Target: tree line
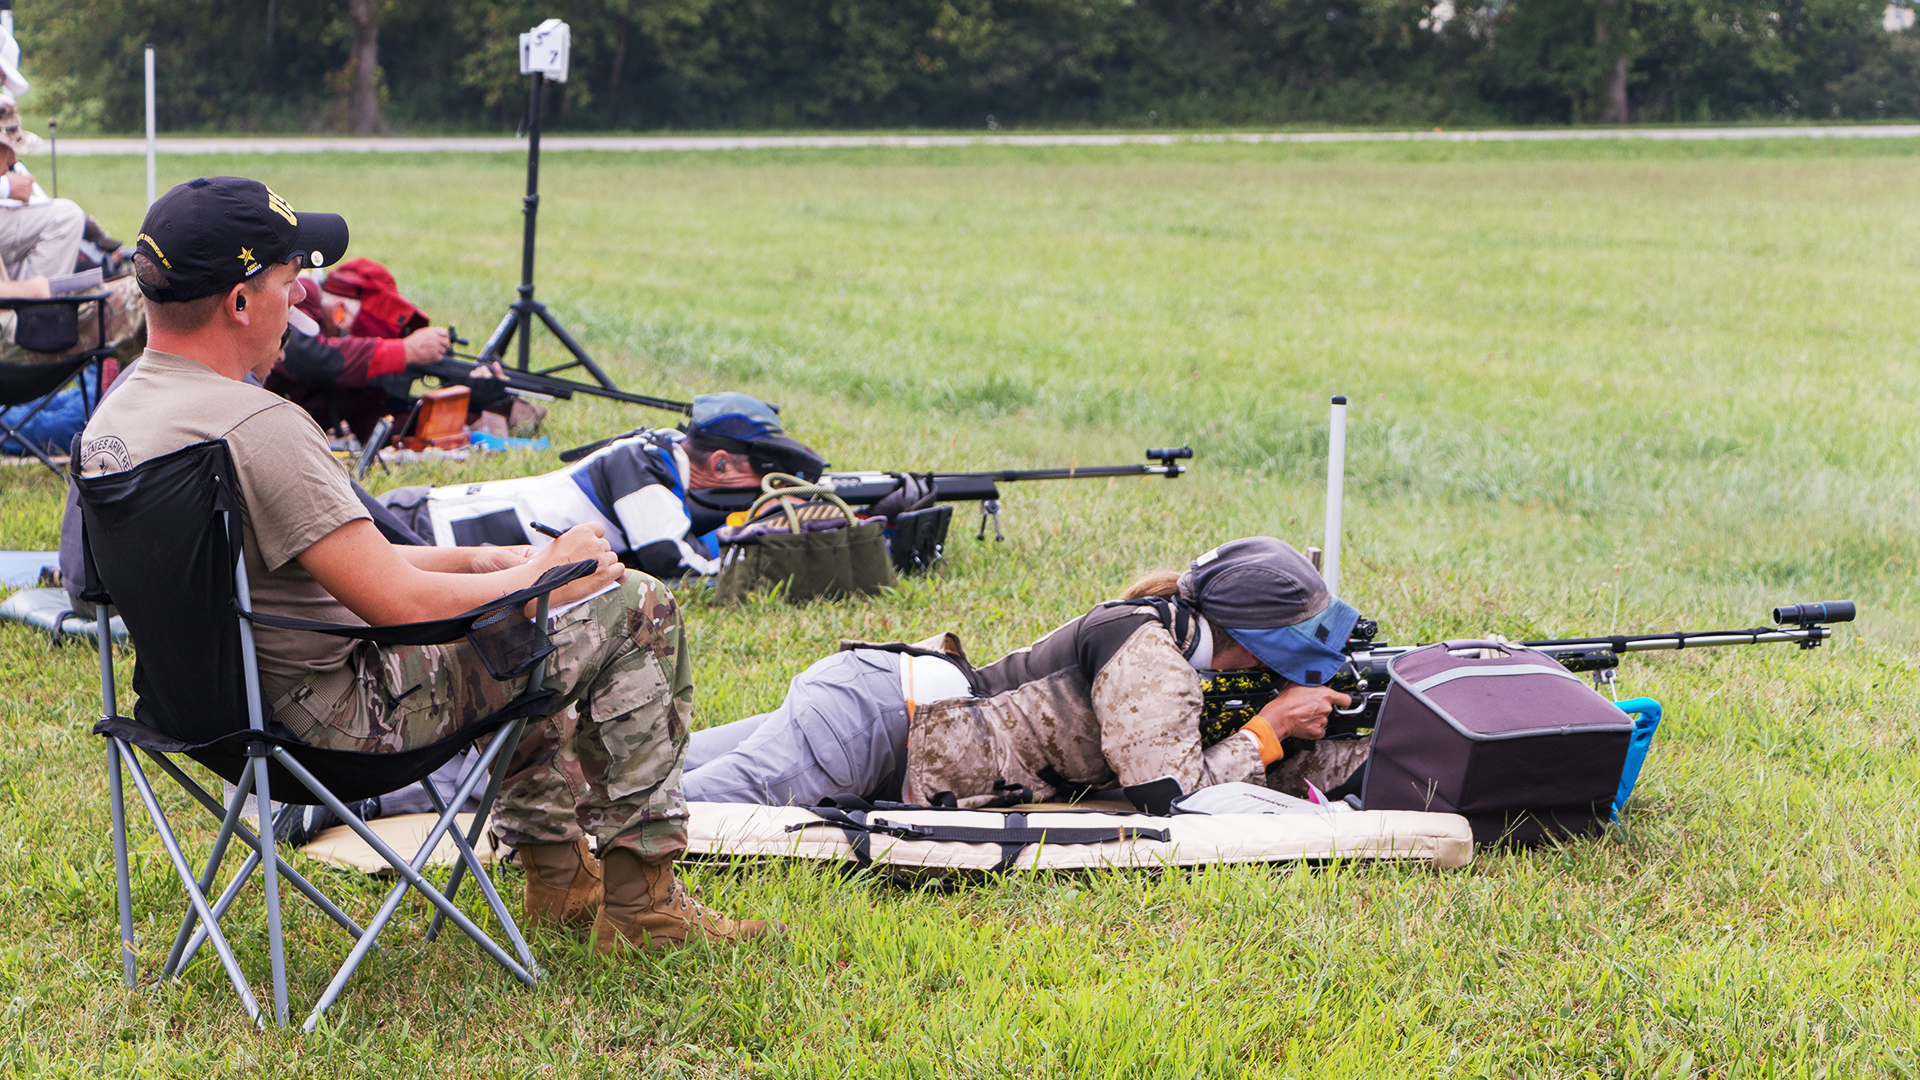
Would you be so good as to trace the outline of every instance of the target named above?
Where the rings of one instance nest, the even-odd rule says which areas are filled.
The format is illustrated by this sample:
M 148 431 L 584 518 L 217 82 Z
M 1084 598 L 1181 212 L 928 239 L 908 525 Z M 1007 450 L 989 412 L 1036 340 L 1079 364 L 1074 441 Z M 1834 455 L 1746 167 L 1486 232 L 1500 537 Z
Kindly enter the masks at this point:
M 195 0 L 16 0 L 17 34 L 33 88 L 21 103 L 31 128 L 56 115 L 64 133 L 131 132 L 143 126 L 142 49 L 157 50 L 159 123 L 164 131 L 462 131 L 511 129 L 522 117 L 525 81 L 517 74 L 517 35 L 548 16 L 566 19 L 573 32 L 572 74 L 545 117 L 550 131 L 905 126 L 984 128 L 1074 124 L 1133 126 L 1316 124 L 1660 123 L 1768 119 L 1867 119 L 1920 116 L 1920 33 L 1907 0 Z

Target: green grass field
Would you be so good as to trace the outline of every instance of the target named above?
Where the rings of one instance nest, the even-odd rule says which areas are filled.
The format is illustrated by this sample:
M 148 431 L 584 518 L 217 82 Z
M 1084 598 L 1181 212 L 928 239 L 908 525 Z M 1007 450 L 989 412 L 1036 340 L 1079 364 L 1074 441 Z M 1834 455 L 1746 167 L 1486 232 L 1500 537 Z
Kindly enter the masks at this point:
M 1143 446 L 1191 442 L 1199 460 L 1183 480 L 1028 485 L 1007 491 L 1007 542 L 977 544 L 959 519 L 945 570 L 871 602 L 723 612 L 687 592 L 703 725 L 769 708 L 795 672 L 846 638 L 960 632 L 977 658 L 1025 643 L 1150 567 L 1174 567 L 1225 538 L 1257 532 L 1319 542 L 1328 393 L 1353 396 L 1345 593 L 1399 642 L 1497 630 L 1514 637 L 1756 625 L 1774 603 L 1853 597 L 1865 614 L 1814 654 L 1774 646 L 1628 660 L 1624 689 L 1663 700 L 1668 714 L 1628 818 L 1604 838 L 1528 853 L 1483 852 L 1462 872 L 1355 865 L 1017 879 L 941 893 L 801 865 L 688 871 L 702 896 L 727 911 L 785 919 L 795 931 L 780 945 L 611 965 L 557 934 L 534 940 L 550 978 L 524 991 L 462 940 L 424 945 L 425 905 L 414 901 L 317 1036 L 254 1033 L 208 960 L 173 985 L 120 987 L 97 698 L 89 650 L 0 626 L 0 1071 L 33 1076 L 1283 1076 L 1846 1077 L 1920 1074 L 1920 829 L 1915 828 L 1917 571 L 1916 144 L 1855 144 L 1240 147 L 549 156 L 544 167 L 540 292 L 629 388 L 671 395 L 737 387 L 782 403 L 793 430 L 846 467 L 972 468 L 1136 461 Z M 482 338 L 510 297 L 519 255 L 519 158 L 380 156 L 163 160 L 163 184 L 226 170 L 264 178 L 301 208 L 344 211 L 359 253 L 384 260 L 435 318 Z M 0 547 L 53 547 L 61 493 L 44 469 L 0 469 Z M 136 232 L 141 180 L 134 160 L 70 160 L 61 181 L 122 237 Z M 157 969 L 181 895 L 150 828 L 135 822 L 143 968 Z M 290 963 L 296 1002 L 316 995 L 345 946 L 299 906 Z M 664 415 L 581 401 L 555 407 L 548 433 L 565 446 Z M 393 485 L 551 469 L 550 453 L 391 476 Z M 379 888 L 323 871 L 327 883 L 370 912 Z M 266 950 L 249 942 L 242 960 L 264 986 Z

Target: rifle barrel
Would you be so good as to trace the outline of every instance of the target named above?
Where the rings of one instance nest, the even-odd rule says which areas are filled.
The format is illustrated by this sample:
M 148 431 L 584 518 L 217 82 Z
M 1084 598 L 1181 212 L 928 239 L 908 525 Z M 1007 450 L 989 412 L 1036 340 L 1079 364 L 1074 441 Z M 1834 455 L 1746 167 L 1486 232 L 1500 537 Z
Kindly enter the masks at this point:
M 1513 642 L 1576 665 L 1576 671 L 1615 666 L 1618 654 L 1772 643 L 1797 643 L 1803 648 L 1817 647 L 1832 636 L 1831 627 L 1815 624 L 1788 628 L 1776 627 L 1726 631 L 1689 632 Z M 1350 656 L 1358 668 L 1371 670 L 1376 675 L 1384 675 L 1386 662 L 1426 645 L 1384 645 L 1356 651 Z
M 934 477 L 936 484 L 943 479 L 987 479 L 997 481 L 1025 481 L 1155 475 L 1178 476 L 1184 471 L 1177 466 L 1136 464 L 1138 465 L 1077 467 L 1019 470 L 1005 470 L 962 473 L 935 473 Z
M 557 378 L 537 372 L 520 371 L 509 368 L 502 383 L 510 389 L 520 389 L 566 400 L 576 393 L 585 393 L 690 416 L 692 405 L 686 402 L 632 393 L 589 383 Z M 451 354 L 438 360 L 413 364 L 409 367 L 417 374 L 440 377 L 469 378 L 480 364 L 466 361 L 461 354 Z
M 913 474 L 931 477 L 936 502 L 976 502 L 1001 498 L 996 484 L 1011 481 L 1096 478 L 1158 475 L 1176 479 L 1186 471 L 1174 462 L 1163 465 L 1098 466 L 1025 470 L 1005 470 L 959 473 Z M 900 488 L 898 474 L 875 471 L 825 472 L 820 481 L 833 487 L 838 497 L 853 506 L 871 506 Z M 734 491 L 703 490 L 698 497 L 705 504 L 718 509 L 747 509 L 760 493 L 757 488 Z M 600 443 L 567 451 L 560 456 L 563 461 L 575 461 L 606 443 Z
M 1619 652 L 1675 651 L 1692 648 L 1794 642 L 1810 648 L 1831 637 L 1832 629 L 1820 624 L 1791 628 L 1757 628 L 1741 630 L 1693 632 L 1519 642 L 1528 647 L 1551 653 L 1557 648 L 1570 649 L 1594 646 L 1604 646 Z

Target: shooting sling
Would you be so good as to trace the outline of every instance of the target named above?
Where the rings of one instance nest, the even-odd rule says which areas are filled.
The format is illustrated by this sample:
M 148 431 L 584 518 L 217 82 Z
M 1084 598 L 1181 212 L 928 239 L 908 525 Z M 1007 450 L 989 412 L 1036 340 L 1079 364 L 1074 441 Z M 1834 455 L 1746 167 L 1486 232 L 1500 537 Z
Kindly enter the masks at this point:
M 745 532 L 738 542 L 724 540 L 715 598 L 720 604 L 742 604 L 750 594 L 784 583 L 786 600 L 796 603 L 817 598 L 835 599 L 854 594 L 872 594 L 897 583 L 882 521 L 860 523 L 846 503 L 833 493 L 831 486 L 811 484 L 791 475 L 775 473 L 763 479 L 763 493 L 747 514 L 747 525 L 773 526 Z M 786 531 L 775 531 L 780 523 L 765 520 L 776 515 L 785 516 Z

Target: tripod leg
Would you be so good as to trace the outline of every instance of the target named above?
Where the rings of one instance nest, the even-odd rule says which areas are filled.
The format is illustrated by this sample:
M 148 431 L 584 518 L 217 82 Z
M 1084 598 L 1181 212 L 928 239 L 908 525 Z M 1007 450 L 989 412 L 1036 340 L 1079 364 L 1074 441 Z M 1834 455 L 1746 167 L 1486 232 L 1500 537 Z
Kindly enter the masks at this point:
M 616 385 L 576 341 L 572 338 L 547 309 L 544 304 L 534 303 L 534 312 L 575 358 L 574 364 L 564 365 L 560 368 L 547 370 L 562 370 L 566 367 L 583 366 L 606 389 L 619 389 Z
M 506 350 L 516 333 L 520 328 L 523 316 L 518 303 L 510 306 L 509 310 L 480 351 L 479 358 L 482 362 L 498 361 L 504 359 Z

